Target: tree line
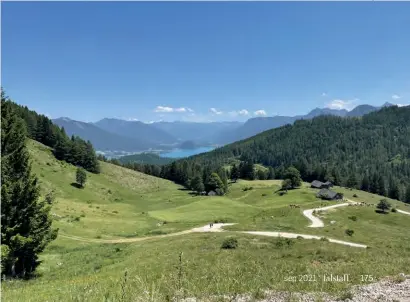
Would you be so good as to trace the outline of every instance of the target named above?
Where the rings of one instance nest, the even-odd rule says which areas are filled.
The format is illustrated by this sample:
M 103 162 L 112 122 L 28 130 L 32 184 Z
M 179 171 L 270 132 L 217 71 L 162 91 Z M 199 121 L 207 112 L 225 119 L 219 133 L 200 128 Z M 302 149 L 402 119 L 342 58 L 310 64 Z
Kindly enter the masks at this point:
M 6 104 L 14 111 L 16 115 L 24 121 L 27 135 L 28 137 L 54 149 L 54 154 L 57 159 L 65 161 L 74 165 L 82 167 L 92 173 L 99 173 L 100 171 L 99 163 L 94 149 L 90 141 L 86 141 L 76 136 L 68 137 L 64 129 L 57 126 L 47 117 L 36 112 L 28 109 L 27 106 L 21 106 L 11 101 L 5 94 L 3 88 L 1 91 L 1 102 Z

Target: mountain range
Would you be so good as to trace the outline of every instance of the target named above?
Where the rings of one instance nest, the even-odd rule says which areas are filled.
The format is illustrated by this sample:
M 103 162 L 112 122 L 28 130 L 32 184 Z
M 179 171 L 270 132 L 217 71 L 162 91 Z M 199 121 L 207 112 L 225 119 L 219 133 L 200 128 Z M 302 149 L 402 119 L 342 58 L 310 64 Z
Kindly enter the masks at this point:
M 297 120 L 309 119 L 323 115 L 331 115 L 343 117 L 359 117 L 384 107 L 392 106 L 394 104 L 387 103 L 379 107 L 368 105 L 359 105 L 350 111 L 343 109 L 315 108 L 305 115 L 291 116 L 280 116 L 251 118 L 245 122 L 217 122 L 203 123 L 178 121 L 172 122 L 165 122 L 145 123 L 137 121 L 127 121 L 119 119 L 109 118 L 105 118 L 94 123 L 89 123 L 72 120 L 66 117 L 55 119 L 52 121 L 59 126 L 64 128 L 68 135 L 77 135 L 86 140 L 90 140 L 98 151 L 117 151 L 138 152 L 153 149 L 158 149 L 162 150 L 183 147 L 186 141 L 191 141 L 199 146 L 212 145 L 224 145 L 236 141 L 242 140 L 262 132 L 288 124 L 292 124 Z

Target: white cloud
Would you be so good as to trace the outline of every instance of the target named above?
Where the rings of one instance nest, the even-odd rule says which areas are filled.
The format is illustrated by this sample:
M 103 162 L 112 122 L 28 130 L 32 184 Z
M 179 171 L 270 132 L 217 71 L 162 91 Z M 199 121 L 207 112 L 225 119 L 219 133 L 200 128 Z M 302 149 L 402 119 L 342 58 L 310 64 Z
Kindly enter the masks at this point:
M 220 111 L 219 111 L 215 108 L 210 108 L 210 110 L 213 114 L 220 115 L 224 112 Z
M 409 106 L 410 104 L 395 104 L 399 107 L 402 107 Z
M 339 110 L 344 109 L 351 109 L 353 105 L 354 102 L 358 101 L 358 99 L 347 100 L 335 99 L 330 102 L 331 103 L 326 104 L 326 107 L 331 109 L 335 109 Z
M 136 118 L 128 118 L 125 120 L 130 121 L 138 121 L 138 119 Z
M 159 112 L 168 113 L 177 112 L 181 113 L 182 112 L 193 112 L 193 110 L 191 108 L 185 107 L 174 108 L 165 106 L 157 106 L 154 110 L 154 112 Z
M 174 110 L 174 109 L 170 107 L 158 106 L 157 106 L 154 111 L 157 112 L 173 112 Z
M 233 111 L 228 112 L 229 115 L 233 117 L 235 117 L 239 115 L 240 116 L 245 116 L 249 115 L 249 111 L 245 109 L 241 109 L 243 110 Z
M 324 97 L 328 96 L 327 95 L 327 93 L 323 92 L 322 95 Z
M 265 116 L 267 115 L 266 111 L 261 109 L 262 110 L 258 110 L 254 112 L 254 115 L 257 116 Z
M 390 97 L 395 100 L 402 98 L 398 95 L 396 94 L 395 94 L 394 94 Z

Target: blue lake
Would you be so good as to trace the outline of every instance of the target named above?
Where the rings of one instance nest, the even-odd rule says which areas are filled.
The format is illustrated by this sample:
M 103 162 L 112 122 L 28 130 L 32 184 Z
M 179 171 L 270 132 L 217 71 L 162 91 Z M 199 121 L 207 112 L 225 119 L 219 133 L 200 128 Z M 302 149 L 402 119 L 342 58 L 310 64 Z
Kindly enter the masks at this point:
M 190 149 L 176 149 L 171 151 L 165 152 L 160 154 L 161 157 L 180 158 L 188 157 L 194 155 L 201 153 L 207 152 L 212 150 L 216 148 L 212 147 L 198 147 L 200 148 Z

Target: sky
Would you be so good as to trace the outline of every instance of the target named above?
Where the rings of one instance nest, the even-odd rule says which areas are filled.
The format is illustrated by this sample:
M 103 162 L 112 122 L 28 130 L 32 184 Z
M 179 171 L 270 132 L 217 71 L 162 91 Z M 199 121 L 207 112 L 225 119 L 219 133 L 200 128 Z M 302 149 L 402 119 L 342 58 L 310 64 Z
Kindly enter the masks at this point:
M 350 109 L 359 104 L 381 105 L 385 102 L 410 105 L 410 3 L 406 2 L 191 2 L 2 2 L 1 23 L 1 84 L 11 99 L 52 118 L 64 117 L 89 122 L 109 117 L 148 122 L 181 120 L 197 122 L 243 120 L 257 116 L 292 115 L 305 114 L 316 107 L 343 108 Z

